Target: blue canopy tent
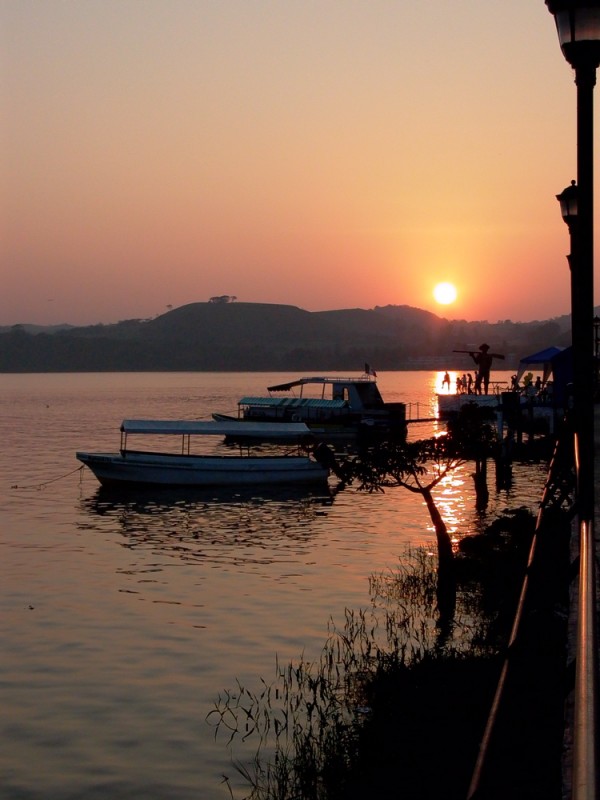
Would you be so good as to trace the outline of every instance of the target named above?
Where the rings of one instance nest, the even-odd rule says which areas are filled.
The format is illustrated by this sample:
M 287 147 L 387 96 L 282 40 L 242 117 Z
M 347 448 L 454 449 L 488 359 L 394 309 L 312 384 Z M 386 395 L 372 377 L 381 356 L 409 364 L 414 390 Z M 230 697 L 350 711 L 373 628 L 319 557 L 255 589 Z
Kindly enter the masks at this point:
M 517 381 L 520 381 L 524 373 L 528 370 L 536 369 L 542 371 L 542 381 L 545 386 L 552 376 L 553 389 L 553 404 L 558 407 L 564 407 L 567 391 L 567 386 L 573 381 L 572 352 L 570 347 L 566 348 L 551 346 L 521 359 L 517 373 Z
M 550 346 L 540 351 L 524 357 L 520 359 L 517 375 L 517 380 L 520 381 L 524 373 L 528 370 L 534 369 L 541 370 L 543 374 L 542 377 L 543 383 L 546 383 L 553 371 L 552 366 L 552 360 L 562 352 L 564 348 L 554 346 Z

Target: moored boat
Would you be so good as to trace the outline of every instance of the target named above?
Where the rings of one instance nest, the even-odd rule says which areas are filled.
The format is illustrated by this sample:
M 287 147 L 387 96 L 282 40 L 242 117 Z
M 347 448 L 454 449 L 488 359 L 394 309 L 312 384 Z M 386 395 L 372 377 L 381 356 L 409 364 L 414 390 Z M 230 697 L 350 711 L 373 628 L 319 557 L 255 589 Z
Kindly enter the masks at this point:
M 375 376 L 369 369 L 365 374 L 353 377 L 325 376 L 302 377 L 288 382 L 267 387 L 268 396 L 246 396 L 239 399 L 237 417 L 213 413 L 214 420 L 232 422 L 262 421 L 276 424 L 303 423 L 319 438 L 347 437 L 362 433 L 375 433 L 404 432 L 406 428 L 406 409 L 404 403 L 385 403 L 378 389 Z
M 246 444 L 234 453 L 222 443 L 222 438 L 232 434 L 232 425 L 213 421 L 124 420 L 120 426 L 121 439 L 119 452 L 77 452 L 76 457 L 93 472 L 102 485 L 116 485 L 209 486 L 229 486 L 322 483 L 328 479 L 329 465 L 317 459 L 307 451 L 311 434 L 306 425 L 297 423 L 273 426 L 266 423 L 243 423 L 243 433 Z M 294 452 L 284 449 L 257 452 L 251 450 L 252 442 L 256 445 L 266 441 L 275 441 L 279 438 L 282 442 L 297 441 Z M 196 453 L 192 443 L 212 436 L 221 439 L 221 443 L 213 442 L 211 452 Z M 179 436 L 182 442 L 179 450 L 155 450 L 156 445 L 164 441 L 164 437 Z M 150 449 L 141 450 L 128 448 L 128 437 L 134 434 L 148 442 Z M 240 423 L 235 421 L 235 430 L 240 431 Z

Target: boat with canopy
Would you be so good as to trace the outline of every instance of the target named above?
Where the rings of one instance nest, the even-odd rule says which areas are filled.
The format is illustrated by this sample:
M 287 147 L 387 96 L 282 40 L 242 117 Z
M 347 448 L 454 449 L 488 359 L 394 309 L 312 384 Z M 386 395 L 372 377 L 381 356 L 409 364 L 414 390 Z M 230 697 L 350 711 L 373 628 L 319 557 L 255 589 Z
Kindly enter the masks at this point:
M 291 483 L 313 483 L 326 482 L 330 467 L 322 457 L 320 461 L 312 454 L 320 452 L 308 427 L 302 423 L 226 423 L 213 421 L 149 420 L 123 420 L 120 429 L 121 438 L 119 452 L 77 452 L 75 457 L 91 470 L 102 485 L 148 485 L 208 487 L 217 486 L 269 485 Z M 228 437 L 243 432 L 244 442 L 235 447 L 226 444 L 222 437 Z M 130 449 L 129 441 L 135 434 L 136 442 L 146 443 L 145 449 Z M 196 451 L 198 441 L 207 443 L 202 453 Z M 172 446 L 173 437 L 179 437 L 180 445 L 175 451 Z M 169 445 L 167 450 L 164 446 L 165 438 Z M 290 441 L 296 442 L 291 450 Z
M 214 420 L 232 422 L 238 420 L 242 422 L 261 421 L 279 424 L 294 422 L 304 422 L 320 439 L 353 436 L 362 433 L 366 434 L 399 432 L 406 433 L 406 411 L 404 402 L 384 402 L 376 382 L 376 377 L 369 366 L 365 364 L 365 374 L 353 377 L 333 376 L 309 376 L 267 387 L 268 396 L 244 396 L 239 400 L 237 417 L 213 413 Z

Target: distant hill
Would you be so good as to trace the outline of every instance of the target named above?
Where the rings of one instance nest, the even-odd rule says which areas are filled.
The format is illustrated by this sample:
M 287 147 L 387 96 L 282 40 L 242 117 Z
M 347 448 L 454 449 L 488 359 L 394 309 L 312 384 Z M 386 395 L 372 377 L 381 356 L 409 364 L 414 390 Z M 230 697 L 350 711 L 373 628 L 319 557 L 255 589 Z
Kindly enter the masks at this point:
M 365 361 L 380 370 L 442 366 L 463 369 L 470 365 L 469 357 L 453 355 L 452 349 L 475 349 L 485 341 L 496 351 L 507 355 L 506 368 L 514 368 L 520 356 L 550 345 L 566 345 L 570 343 L 569 317 L 525 323 L 501 322 L 494 323 L 448 320 L 426 311 L 408 306 L 391 306 L 318 312 L 309 312 L 294 306 L 232 302 L 228 303 L 194 303 L 174 309 L 152 320 L 129 320 L 113 324 L 81 327 L 57 326 L 45 329 L 38 326 L 19 325 L 0 329 L 0 372 L 117 371 L 295 371 L 362 370 Z
M 75 326 L 64 323 L 59 325 L 45 326 L 33 324 L 24 324 L 9 326 L 0 326 L 0 333 L 9 333 L 15 329 L 19 329 L 25 332 L 34 334 L 39 333 L 52 333 L 69 329 Z

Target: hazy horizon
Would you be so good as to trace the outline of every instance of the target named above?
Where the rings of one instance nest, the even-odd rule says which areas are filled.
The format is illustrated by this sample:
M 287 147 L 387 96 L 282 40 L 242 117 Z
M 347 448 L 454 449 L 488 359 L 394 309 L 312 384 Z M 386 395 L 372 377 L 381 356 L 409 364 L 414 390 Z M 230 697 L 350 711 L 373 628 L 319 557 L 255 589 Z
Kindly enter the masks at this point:
M 181 307 L 198 303 L 208 303 L 208 300 L 198 300 L 182 304 L 182 306 L 174 306 L 147 317 L 141 317 L 127 316 L 112 320 L 96 320 L 92 322 L 77 324 L 73 323 L 68 320 L 63 320 L 59 322 L 41 323 L 29 320 L 12 323 L 6 323 L 0 320 L 0 328 L 22 325 L 26 326 L 57 327 L 64 325 L 75 327 L 83 327 L 97 325 L 110 325 L 133 320 L 146 321 L 168 313 Z M 551 317 L 536 317 L 521 320 L 500 316 L 493 320 L 481 319 L 468 320 L 450 315 L 438 310 L 420 309 L 416 306 L 409 306 L 412 308 L 434 314 L 438 317 L 453 322 L 462 322 L 485 323 L 492 325 L 509 321 L 516 324 L 524 324 L 555 319 L 570 315 L 570 309 L 563 313 L 556 314 Z M 358 309 L 367 311 L 388 306 L 404 306 L 410 304 L 403 304 L 381 303 L 369 308 L 358 306 L 339 308 L 330 308 L 313 310 L 304 308 L 293 303 L 265 303 L 259 300 L 255 301 L 245 301 L 240 298 L 234 301 L 237 305 L 245 303 L 263 305 L 276 305 L 289 306 L 313 313 Z

